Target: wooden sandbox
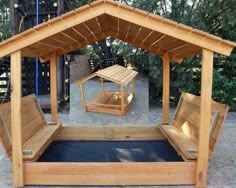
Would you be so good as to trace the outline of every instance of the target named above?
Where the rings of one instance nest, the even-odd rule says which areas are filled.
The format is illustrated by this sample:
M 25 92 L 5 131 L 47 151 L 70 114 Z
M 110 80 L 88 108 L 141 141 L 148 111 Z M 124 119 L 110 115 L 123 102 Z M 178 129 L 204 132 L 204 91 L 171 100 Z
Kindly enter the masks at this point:
M 208 162 L 219 134 L 226 112 L 227 107 L 218 110 L 212 101 L 212 84 L 214 57 L 215 53 L 229 57 L 236 44 L 199 30 L 121 3 L 110 0 L 98 0 L 32 28 L 0 43 L 0 57 L 11 56 L 11 109 L 8 113 L 2 112 L 1 116 L 9 116 L 1 124 L 1 136 L 3 144 L 6 144 L 12 162 L 13 182 L 16 187 L 22 187 L 26 185 L 154 185 L 193 184 L 199 187 L 207 187 Z M 117 125 L 113 127 L 78 127 L 62 126 L 58 123 L 57 102 L 57 57 L 61 56 L 109 37 L 113 37 L 148 51 L 163 58 L 163 97 L 162 101 L 163 109 L 163 124 L 168 124 L 160 130 L 159 126 L 127 127 L 121 127 Z M 185 161 L 177 162 L 128 162 L 124 163 L 110 162 L 105 163 L 95 162 L 82 163 L 78 162 L 39 162 L 25 160 L 25 156 L 32 155 L 35 160 L 47 147 L 53 140 L 81 141 L 86 140 L 124 141 L 129 140 L 167 140 L 172 144 Z M 190 116 L 186 115 L 192 111 L 188 110 L 189 102 L 186 103 L 186 111 L 177 110 L 179 119 L 175 119 L 172 127 L 169 118 L 170 83 L 171 61 L 181 63 L 184 58 L 192 57 L 197 55 L 202 58 L 201 69 L 201 88 L 199 92 L 201 96 L 189 101 L 194 113 Z M 38 57 L 42 63 L 50 60 L 50 77 L 51 121 L 55 126 L 49 126 L 44 120 L 42 115 L 37 115 L 39 111 L 34 108 L 23 113 L 25 106 L 22 97 L 22 57 Z M 36 116 L 30 120 L 25 117 L 34 112 Z M 197 155 L 197 159 L 188 159 L 189 153 L 193 154 L 191 158 Z M 222 121 L 222 123 L 212 123 L 212 119 L 217 121 Z M 197 101 L 198 105 L 192 106 L 193 101 Z M 121 113 L 125 113 L 124 104 Z M 211 110 L 216 109 L 216 114 Z M 121 96 L 124 100 L 124 92 Z M 191 142 L 191 147 L 187 145 Z M 31 148 L 25 146 L 35 146 Z
M 77 83 L 75 84 L 80 86 L 81 97 L 83 106 L 85 111 L 94 112 L 105 113 L 119 115 L 125 115 L 127 112 L 130 104 L 134 97 L 135 93 L 135 77 L 136 77 L 138 73 L 137 72 L 118 65 L 114 65 L 112 66 L 107 68 L 96 72 L 96 73 L 90 75 L 76 82 Z M 97 76 L 97 77 L 100 77 L 101 81 L 101 90 L 92 100 L 87 103 L 85 99 L 85 96 L 83 86 L 84 82 L 88 81 L 88 80 L 93 78 Z M 115 91 L 105 91 L 104 86 L 104 79 L 108 80 L 117 84 L 121 87 L 119 92 Z M 128 92 L 125 91 L 125 87 L 130 84 L 132 89 Z

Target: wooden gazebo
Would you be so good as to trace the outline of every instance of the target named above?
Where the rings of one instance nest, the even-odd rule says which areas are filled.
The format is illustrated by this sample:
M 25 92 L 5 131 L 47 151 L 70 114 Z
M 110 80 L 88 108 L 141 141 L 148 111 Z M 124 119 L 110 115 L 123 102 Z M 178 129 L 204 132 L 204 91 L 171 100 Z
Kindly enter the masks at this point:
M 16 187 L 21 187 L 28 184 L 73 185 L 126 185 L 181 184 L 194 184 L 198 187 L 205 187 L 207 183 L 207 177 L 211 112 L 212 79 L 213 69 L 213 53 L 229 56 L 236 44 L 193 28 L 135 8 L 108 0 L 99 0 L 32 28 L 5 41 L 0 44 L 0 57 L 11 55 L 11 126 L 12 148 L 13 180 Z M 170 61 L 181 63 L 184 58 L 198 55 L 202 56 L 201 90 L 200 105 L 198 148 L 197 160 L 178 162 L 132 163 L 45 163 L 30 162 L 23 160 L 22 143 L 22 133 L 23 120 L 22 116 L 21 63 L 21 57 L 39 57 L 41 62 L 50 61 L 50 81 L 52 122 L 57 122 L 57 86 L 56 63 L 57 57 L 105 38 L 109 36 L 114 37 L 154 53 L 163 57 L 163 122 L 169 122 L 169 93 Z M 163 139 L 162 133 L 156 127 L 137 127 L 133 128 L 127 127 L 68 127 L 60 128 L 57 139 L 77 140 L 94 139 L 114 139 L 118 140 L 125 139 L 154 139 L 159 140 Z M 129 136 L 123 137 L 124 132 Z M 118 136 L 111 136 L 117 132 Z M 123 133 L 118 135 L 120 129 Z
M 118 65 L 114 65 L 112 66 L 102 70 L 100 70 L 76 82 L 77 83 L 75 84 L 80 86 L 80 92 L 83 106 L 85 111 L 104 113 L 119 115 L 125 115 L 127 112 L 131 102 L 133 99 L 135 92 L 135 77 L 137 76 L 138 72 Z M 92 99 L 87 103 L 85 97 L 83 83 L 95 77 L 100 77 L 101 83 L 101 91 Z M 120 87 L 120 91 L 106 91 L 104 85 L 104 79 L 115 83 L 119 85 Z M 125 91 L 125 87 L 127 86 L 130 85 L 131 87 L 130 91 L 128 92 Z

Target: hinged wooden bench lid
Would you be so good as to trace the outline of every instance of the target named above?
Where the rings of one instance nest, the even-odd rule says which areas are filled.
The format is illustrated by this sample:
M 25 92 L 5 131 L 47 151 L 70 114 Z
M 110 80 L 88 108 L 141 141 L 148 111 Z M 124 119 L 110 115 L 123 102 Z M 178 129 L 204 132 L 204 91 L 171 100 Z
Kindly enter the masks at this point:
M 43 128 L 43 126 L 47 124 L 46 120 L 37 101 L 35 96 L 33 95 L 28 95 L 30 96 L 23 97 L 22 100 L 22 131 L 23 145 L 29 141 L 39 130 Z M 12 151 L 11 134 L 11 106 L 10 102 L 6 102 L 8 103 L 1 104 L 0 107 L 0 140 L 3 146 L 6 153 L 10 158 L 11 156 Z
M 176 110 L 173 121 L 170 125 L 161 125 L 160 128 L 163 133 L 174 147 L 180 153 L 184 159 L 188 160 L 192 160 L 197 159 L 198 151 L 198 142 L 200 122 L 200 102 L 201 98 L 198 96 L 183 92 L 180 98 L 179 103 Z M 211 103 L 212 110 L 211 117 L 210 131 L 209 138 L 209 157 L 211 157 L 214 151 L 217 140 L 225 118 L 228 111 L 229 107 L 223 104 L 218 103 L 212 100 Z

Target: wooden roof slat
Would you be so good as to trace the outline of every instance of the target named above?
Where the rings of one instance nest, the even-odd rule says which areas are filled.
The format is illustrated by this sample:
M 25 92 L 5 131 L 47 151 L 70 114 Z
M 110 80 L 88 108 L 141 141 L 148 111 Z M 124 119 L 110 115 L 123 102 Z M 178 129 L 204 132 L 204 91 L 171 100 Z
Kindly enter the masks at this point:
M 183 43 L 175 46 L 174 42 L 176 39 L 176 45 L 178 40 L 194 45 L 198 48 L 205 49 L 224 55 L 229 56 L 233 48 L 236 47 L 236 43 L 224 40 L 218 37 L 191 27 L 172 21 L 157 15 L 151 14 L 124 4 L 106 0 L 99 0 L 87 5 L 86 5 L 70 12 L 34 27 L 5 41 L 0 44 L 0 57 L 7 55 L 19 50 L 23 51 L 22 56 L 30 54 L 24 49 L 28 49 L 28 46 L 38 46 L 37 43 L 41 41 L 42 42 L 54 46 L 62 47 L 62 44 L 58 44 L 58 41 L 62 41 L 66 43 L 64 48 L 59 52 L 56 48 L 54 49 L 59 55 L 63 52 L 66 53 L 75 50 L 75 48 L 82 45 L 74 43 L 82 41 L 88 45 L 88 41 L 94 41 L 98 39 L 88 40 L 95 37 L 103 32 L 111 32 L 114 37 L 119 36 L 121 40 L 132 41 L 137 46 L 150 50 L 158 52 L 165 51 L 170 51 L 174 53 L 177 47 L 185 44 Z M 31 51 L 31 56 L 37 56 L 43 52 L 47 53 L 49 50 L 44 51 L 39 48 Z M 65 37 L 61 38 L 61 32 L 71 37 L 72 38 Z M 55 44 L 51 43 L 51 38 L 58 40 Z M 158 38 L 165 35 L 165 37 L 158 42 Z M 141 45 L 136 42 L 138 41 L 144 42 Z M 176 58 L 178 54 L 172 54 Z M 49 54 L 42 54 L 45 57 Z M 147 45 L 152 45 L 148 49 Z M 116 31 L 116 35 L 113 34 Z
M 87 38 L 81 34 L 78 30 L 73 27 L 72 28 L 74 32 L 75 32 L 81 37 L 86 40 L 87 40 Z
M 33 29 L 29 32 L 24 32 L 20 34 L 27 38 L 23 39 L 21 39 L 18 34 L 15 37 L 5 41 L 5 42 L 1 43 L 0 48 L 0 56 L 3 56 L 8 55 L 13 52 L 21 49 L 29 45 L 31 45 L 35 43 L 48 37 L 50 37 L 60 32 L 75 26 L 86 21 L 98 16 L 104 14 L 104 2 L 100 2 L 96 5 L 98 6 L 93 6 L 93 11 L 89 11 L 89 15 L 87 9 L 91 9 L 89 6 L 88 8 L 85 6 L 81 7 L 75 10 L 79 13 L 78 14 L 70 13 L 72 12 L 62 15 L 63 21 L 59 18 L 55 18 L 45 23 L 40 24 L 36 27 L 33 28 L 39 32 L 37 34 Z M 8 45 L 11 40 L 11 43 L 14 47 Z M 62 24 L 60 23 L 66 23 L 66 25 Z M 47 25 L 49 24 L 50 26 Z
M 167 52 L 159 48 L 154 46 L 150 46 L 150 44 L 147 44 L 144 42 L 137 40 L 133 41 L 135 40 L 128 38 L 124 38 L 126 37 L 120 34 L 118 34 L 118 36 L 116 32 L 110 32 L 110 35 L 124 41 L 129 43 L 140 48 L 147 50 L 155 54 L 162 56 L 166 53 L 167 53 Z M 181 63 L 183 58 L 180 56 L 173 54 L 170 53 L 169 55 L 171 60 L 175 61 L 176 62 Z
M 163 36 L 159 36 L 161 37 L 159 38 L 152 43 L 151 42 L 151 46 L 155 45 L 156 44 L 162 40 L 167 36 L 165 35 L 161 35 Z
M 83 23 L 84 25 L 93 36 L 95 39 L 96 37 L 94 33 L 86 23 L 87 22 Z
M 72 28 L 68 29 L 64 31 L 63 32 L 64 35 L 66 35 L 66 37 L 71 37 L 71 39 L 75 42 L 77 42 L 83 40 L 84 38 L 77 33 L 74 29 L 75 28 Z
M 72 37 L 70 37 L 72 36 L 65 33 L 66 32 L 61 32 L 62 36 L 63 35 L 69 39 L 75 42 L 80 42 L 78 40 Z M 72 29 L 72 31 L 73 31 L 73 30 Z
M 138 72 L 134 71 L 118 65 L 114 65 L 112 66 L 107 68 L 99 71 L 95 73 L 98 76 L 109 80 L 114 82 L 118 84 L 125 85 L 125 86 L 131 82 L 129 81 L 131 81 L 137 76 Z
M 60 40 L 55 39 L 52 37 L 48 38 L 47 38 L 41 41 L 43 42 L 55 45 L 55 46 L 62 47 L 60 48 L 67 46 L 67 43 L 64 42 Z
M 190 45 L 189 43 L 185 43 L 169 50 L 168 51 L 168 52 L 172 52 L 175 53 L 175 51 L 183 48 Z
M 139 28 L 133 40 L 134 41 L 137 39 L 142 29 L 142 27 L 139 27 Z
M 65 48 L 57 50 L 56 52 L 55 50 L 56 55 L 59 56 L 63 55 L 77 49 L 79 49 L 86 46 L 103 39 L 107 37 L 108 36 L 110 36 L 110 32 L 106 32 L 96 36 L 96 38 L 93 37 L 93 36 L 89 38 L 86 38 L 86 40 L 83 40 L 78 43 L 74 43 L 69 46 L 66 46 Z M 49 60 L 50 59 L 50 55 L 48 54 L 46 55 L 41 55 L 40 58 L 41 62 L 45 62 Z
M 49 44 L 45 42 L 39 41 L 38 43 L 43 45 L 49 47 L 57 49 L 58 49 L 62 48 L 55 45 Z
M 205 34 L 208 36 L 203 39 L 205 40 L 201 40 L 201 36 L 193 29 L 183 29 L 182 27 L 178 27 L 178 23 L 175 22 L 156 15 L 151 14 L 148 19 L 148 21 L 144 21 L 145 15 L 141 14 L 139 14 L 141 13 L 136 11 L 134 15 L 135 16 L 129 17 L 130 11 L 125 9 L 120 8 L 119 14 L 115 15 L 121 19 L 136 24 L 141 25 L 152 30 L 158 31 L 159 32 L 170 36 L 190 43 L 213 51 L 224 55 L 230 55 L 233 46 L 227 45 L 227 43 L 225 43 L 219 48 L 218 42 L 220 42 L 211 35 Z M 104 13 L 114 16 L 114 12 L 116 12 L 118 8 L 111 3 L 108 3 Z M 235 42 L 234 44 L 234 48 L 236 46 Z M 191 36 L 187 34 L 191 33 Z M 223 39 L 222 42 L 224 41 Z
M 191 57 L 197 55 L 201 55 L 202 53 L 202 49 L 200 48 L 196 49 L 195 49 L 191 51 L 187 51 L 182 53 L 183 56 L 187 57 Z
M 142 42 L 145 43 L 148 38 L 155 32 L 151 30 L 148 35 L 144 38 Z
M 189 44 L 189 45 L 184 46 L 181 48 L 179 48 L 174 51 L 176 55 L 177 54 L 181 56 L 186 53 L 193 51 L 195 51 L 201 49 L 200 47 L 193 45 Z
M 74 27 L 83 37 L 84 35 L 84 39 L 85 37 L 86 39 L 92 36 L 94 37 L 94 36 L 90 31 L 85 25 L 83 22 L 82 24 L 80 24 Z
M 121 34 L 126 35 L 128 31 L 128 26 L 126 21 L 119 19 L 119 33 L 123 33 Z

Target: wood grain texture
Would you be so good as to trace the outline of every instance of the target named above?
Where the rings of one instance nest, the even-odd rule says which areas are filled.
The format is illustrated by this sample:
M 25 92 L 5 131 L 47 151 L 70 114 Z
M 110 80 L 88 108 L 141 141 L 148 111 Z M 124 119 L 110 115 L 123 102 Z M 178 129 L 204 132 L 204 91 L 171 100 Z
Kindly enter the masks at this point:
M 60 128 L 60 124 L 56 125 L 50 125 L 44 126 L 32 136 L 32 138 L 27 141 L 23 146 L 23 151 L 30 151 L 30 154 L 24 155 L 24 161 L 36 161 L 50 144 L 53 141 L 54 137 L 59 130 Z
M 137 163 L 69 163 L 28 163 L 24 162 L 25 172 L 25 178 L 26 184 L 33 185 L 123 185 L 164 185 L 187 184 L 195 184 L 196 162 L 175 162 L 167 163 L 169 162 Z
M 11 54 L 11 119 L 12 147 L 12 159 L 13 173 L 13 177 L 14 185 L 17 187 L 23 187 L 24 185 L 24 168 L 23 164 L 22 145 L 23 145 L 22 140 L 22 119 L 21 115 L 22 111 L 21 96 L 22 89 L 21 82 L 21 51 L 17 51 Z
M 165 138 L 157 126 L 144 126 L 146 125 L 140 126 L 84 126 L 80 125 L 82 126 L 65 126 L 60 129 L 58 133 L 55 137 L 55 140 L 73 140 L 77 141 L 84 140 L 101 140 L 99 141 L 111 140 L 115 141 L 124 140 L 165 140 Z
M 81 96 L 81 101 L 85 112 L 86 110 L 87 112 L 86 102 L 85 98 L 84 93 L 83 83 L 82 83 L 80 84 L 79 84 Z
M 102 78 L 104 78 L 111 81 L 115 82 L 115 83 L 127 86 L 138 74 L 139 73 L 133 70 L 129 69 L 128 69 L 119 65 L 113 65 L 113 66 L 106 68 L 96 72 L 96 75 Z
M 162 109 L 163 114 L 162 121 L 165 122 L 169 122 L 169 106 L 170 90 L 170 61 L 168 53 L 166 53 L 163 57 L 163 82 L 162 103 Z
M 163 125 L 159 126 L 160 129 L 169 141 L 182 157 L 185 160 L 196 160 L 198 157 L 198 149 L 200 122 L 200 115 L 201 97 L 193 95 L 189 93 L 182 92 L 174 117 L 173 122 L 169 125 Z M 219 133 L 223 125 L 224 120 L 228 111 L 228 106 L 216 102 L 212 100 L 210 102 L 212 107 L 211 111 L 210 122 L 210 132 L 208 136 L 209 141 L 209 158 L 211 158 L 215 149 L 215 146 L 218 140 Z
M 199 138 L 199 143 L 198 154 L 197 167 L 196 182 L 196 186 L 199 187 L 206 187 L 207 183 L 208 158 L 209 148 L 210 123 L 211 121 L 211 103 L 212 87 L 213 65 L 213 52 L 208 50 L 203 49 L 202 52 L 202 64 L 201 85 L 201 94 L 200 117 Z
M 51 108 L 51 120 L 52 122 L 56 122 L 58 121 L 58 117 L 57 108 L 58 108 L 57 103 L 57 58 L 56 53 L 51 53 L 50 56 L 50 92 Z
M 124 115 L 125 115 L 125 100 L 124 87 L 122 84 L 120 87 L 121 102 L 121 114 Z

